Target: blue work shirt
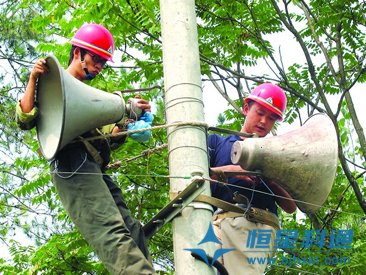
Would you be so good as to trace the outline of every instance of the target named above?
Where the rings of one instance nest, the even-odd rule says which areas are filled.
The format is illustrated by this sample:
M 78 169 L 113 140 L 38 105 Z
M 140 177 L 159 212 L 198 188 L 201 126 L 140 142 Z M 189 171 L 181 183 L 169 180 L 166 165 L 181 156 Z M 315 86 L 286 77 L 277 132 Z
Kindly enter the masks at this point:
M 229 185 L 223 186 L 222 184 L 211 182 L 211 188 L 212 196 L 231 203 L 235 203 L 233 199 L 233 194 L 236 190 L 240 194 L 246 196 L 251 202 L 251 206 L 267 210 L 277 215 L 277 208 L 274 197 L 271 194 L 267 187 L 261 182 L 253 186 L 253 184 L 249 182 L 238 179 L 234 177 L 229 177 L 228 180 Z M 215 134 L 208 136 L 208 146 L 210 167 L 215 167 L 229 165 L 234 165 L 231 161 L 231 150 L 235 141 L 242 140 L 239 136 L 232 135 L 225 137 Z M 258 192 L 253 192 L 253 189 L 263 192 L 268 193 L 269 195 Z M 251 189 L 251 190 L 235 187 L 236 186 L 240 186 Z

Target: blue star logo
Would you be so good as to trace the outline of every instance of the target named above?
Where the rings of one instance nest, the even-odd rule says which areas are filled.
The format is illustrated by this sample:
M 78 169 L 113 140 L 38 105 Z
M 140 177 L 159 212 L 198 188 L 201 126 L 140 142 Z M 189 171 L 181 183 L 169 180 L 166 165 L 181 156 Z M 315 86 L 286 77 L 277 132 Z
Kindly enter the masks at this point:
M 217 259 L 226 253 L 227 253 L 236 249 L 230 248 L 226 249 L 222 248 L 218 249 L 215 251 L 211 261 L 210 263 L 205 250 L 200 248 L 186 248 L 188 249 L 183 249 L 197 254 L 207 265 L 212 266 Z M 213 242 L 222 245 L 222 244 L 218 239 L 214 233 L 213 227 L 211 223 L 210 223 L 207 231 L 205 236 L 204 237 L 198 244 L 198 245 L 210 242 Z

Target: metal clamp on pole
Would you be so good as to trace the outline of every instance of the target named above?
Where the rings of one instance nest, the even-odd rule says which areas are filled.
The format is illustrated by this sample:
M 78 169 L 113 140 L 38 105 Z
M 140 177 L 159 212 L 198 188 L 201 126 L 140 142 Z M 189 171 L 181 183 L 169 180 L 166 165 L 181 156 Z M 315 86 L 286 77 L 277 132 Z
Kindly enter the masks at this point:
M 188 205 L 195 200 L 197 196 L 201 194 L 204 190 L 203 186 L 205 181 L 202 177 L 196 176 L 192 178 L 192 182 L 181 192 L 171 201 L 154 216 L 151 220 L 142 227 L 146 238 L 149 239 L 167 223 L 173 219 Z

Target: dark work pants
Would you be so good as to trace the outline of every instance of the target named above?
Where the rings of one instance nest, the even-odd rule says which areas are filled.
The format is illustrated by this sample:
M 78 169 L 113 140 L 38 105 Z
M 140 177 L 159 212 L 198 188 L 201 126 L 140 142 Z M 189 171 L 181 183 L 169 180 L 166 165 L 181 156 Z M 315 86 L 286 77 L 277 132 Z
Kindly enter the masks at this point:
M 112 274 L 154 274 L 154 270 L 150 262 L 143 232 L 140 223 L 133 219 L 125 202 L 121 191 L 108 175 L 103 175 L 101 169 L 87 154 L 84 148 L 73 148 L 69 150 L 65 149 L 58 154 L 57 158 L 52 164 L 52 178 L 62 202 L 70 217 L 86 240 L 93 248 L 100 259 Z

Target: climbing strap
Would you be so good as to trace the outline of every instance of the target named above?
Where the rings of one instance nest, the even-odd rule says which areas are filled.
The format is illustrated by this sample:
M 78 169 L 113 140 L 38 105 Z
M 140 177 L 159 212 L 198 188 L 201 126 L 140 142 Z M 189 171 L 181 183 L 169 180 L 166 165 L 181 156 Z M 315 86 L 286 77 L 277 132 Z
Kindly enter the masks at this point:
M 278 218 L 275 214 L 263 209 L 252 207 L 243 208 L 227 202 L 216 198 L 204 195 L 199 195 L 194 201 L 207 203 L 225 211 L 219 214 L 215 214 L 213 219 L 224 218 L 245 217 L 249 221 L 256 223 L 262 223 L 271 226 L 277 230 L 280 229 L 280 226 Z
M 79 138 L 83 143 L 86 149 L 90 155 L 101 168 L 104 162 L 104 161 L 100 154 L 97 150 L 90 142 L 86 140 L 82 137 L 80 136 Z

